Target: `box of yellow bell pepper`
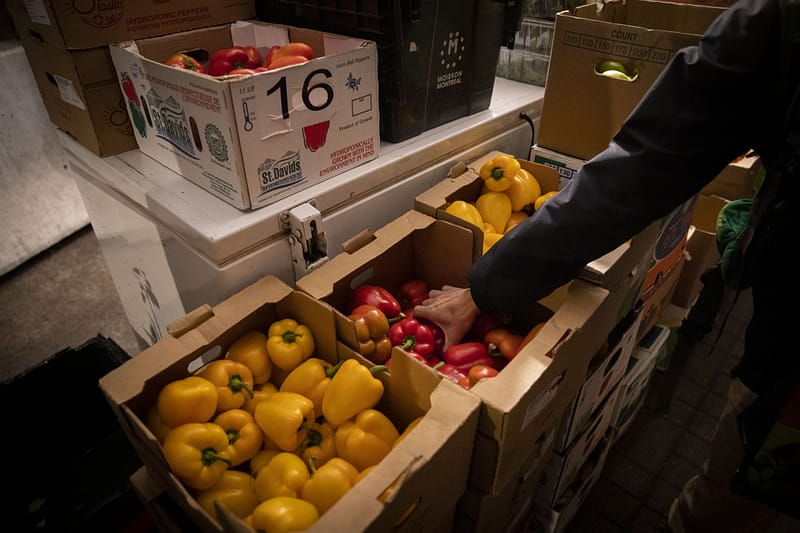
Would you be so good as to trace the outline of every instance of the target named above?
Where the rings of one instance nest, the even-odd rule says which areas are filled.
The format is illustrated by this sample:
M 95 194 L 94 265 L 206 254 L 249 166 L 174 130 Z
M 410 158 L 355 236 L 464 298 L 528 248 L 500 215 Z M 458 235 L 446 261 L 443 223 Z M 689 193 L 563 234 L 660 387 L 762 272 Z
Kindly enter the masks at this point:
M 432 531 L 444 522 L 453 520 L 455 504 L 465 488 L 481 402 L 458 387 L 399 364 L 391 376 L 337 341 L 332 307 L 269 275 L 215 306 L 202 306 L 169 326 L 168 336 L 100 379 L 100 387 L 155 483 L 177 504 L 184 516 L 204 532 L 269 530 L 288 516 L 293 530 L 314 532 L 335 531 Z M 429 492 L 429 479 L 439 480 L 437 492 Z

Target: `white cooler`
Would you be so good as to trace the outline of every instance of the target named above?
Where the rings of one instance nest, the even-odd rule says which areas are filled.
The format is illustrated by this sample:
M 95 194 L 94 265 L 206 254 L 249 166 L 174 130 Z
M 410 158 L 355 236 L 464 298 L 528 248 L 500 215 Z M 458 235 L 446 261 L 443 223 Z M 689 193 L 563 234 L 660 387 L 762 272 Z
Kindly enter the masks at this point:
M 214 305 L 268 273 L 291 285 L 298 279 L 341 251 L 343 243 L 365 229 L 376 230 L 414 207 L 414 198 L 442 179 L 455 164 L 469 162 L 492 150 L 500 150 L 527 159 L 533 143 L 531 125 L 519 116 L 522 112 L 538 122 L 544 88 L 497 78 L 491 104 L 488 110 L 453 121 L 398 144 L 382 143 L 378 158 L 273 204 L 248 212 L 237 210 L 137 150 L 101 159 L 62 132 L 58 133 L 127 317 L 143 349 L 161 339 L 169 323 L 203 304 Z

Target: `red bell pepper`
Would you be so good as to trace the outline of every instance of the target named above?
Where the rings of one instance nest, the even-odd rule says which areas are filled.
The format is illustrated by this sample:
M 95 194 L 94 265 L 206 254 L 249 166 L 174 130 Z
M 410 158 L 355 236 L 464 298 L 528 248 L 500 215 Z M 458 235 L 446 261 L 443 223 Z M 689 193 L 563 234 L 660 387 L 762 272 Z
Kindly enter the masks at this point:
M 371 361 L 380 365 L 389 360 L 391 353 L 392 345 L 388 336 L 389 328 L 388 320 L 382 311 L 374 306 L 365 304 L 358 307 L 350 313 L 349 317 L 354 323 L 359 344 L 359 352 Z
M 470 341 L 450 346 L 444 353 L 444 357 L 445 362 L 454 366 L 463 373 L 467 373 L 471 367 L 480 364 L 484 364 L 493 368 L 496 366 L 494 361 L 488 353 L 487 347 L 482 342 L 474 341 Z
M 350 305 L 351 311 L 361 305 L 371 305 L 376 307 L 382 311 L 390 322 L 395 322 L 403 318 L 400 305 L 396 298 L 387 290 L 382 287 L 375 285 L 361 285 L 354 290 Z
M 391 325 L 389 331 L 389 337 L 393 346 L 399 346 L 408 351 L 413 351 L 426 358 L 434 356 L 435 342 L 435 338 L 432 331 L 428 326 L 413 318 L 403 318 L 403 319 Z
M 498 375 L 499 371 L 496 369 L 486 365 L 479 364 L 470 368 L 467 377 L 468 383 L 470 388 L 476 384 L 482 379 L 494 377 Z
M 483 340 L 487 347 L 490 356 L 496 357 L 499 356 L 504 357 L 510 361 L 518 354 L 522 346 L 523 336 L 515 334 L 508 330 L 503 328 L 497 328 L 489 331 L 484 335 Z
M 175 53 L 168 58 L 164 63 L 165 65 L 177 68 L 194 71 L 200 73 L 206 73 L 205 69 L 201 63 L 191 56 L 181 53 Z
M 213 76 L 223 76 L 229 73 L 231 70 L 245 68 L 255 68 L 261 66 L 258 62 L 254 63 L 251 59 L 250 55 L 243 47 L 236 46 L 228 48 L 222 49 L 216 52 L 210 57 L 208 65 L 208 73 Z
M 426 281 L 422 279 L 412 279 L 401 284 L 397 294 L 397 298 L 403 308 L 414 307 L 421 304 L 424 300 L 428 298 L 429 292 L 429 287 Z
M 250 65 L 246 68 L 252 68 L 254 69 L 261 66 L 261 58 L 259 50 L 253 46 L 240 46 L 240 48 L 245 51 L 249 59 Z
M 459 384 L 460 380 L 464 379 L 467 377 L 465 373 L 460 370 L 454 365 L 448 364 L 443 361 L 432 367 L 435 369 L 444 377 L 455 383 Z
M 426 319 L 418 318 L 420 323 L 428 326 L 431 330 L 434 336 L 434 344 L 433 357 L 441 357 L 444 351 L 445 339 L 445 334 L 441 327 L 433 322 Z

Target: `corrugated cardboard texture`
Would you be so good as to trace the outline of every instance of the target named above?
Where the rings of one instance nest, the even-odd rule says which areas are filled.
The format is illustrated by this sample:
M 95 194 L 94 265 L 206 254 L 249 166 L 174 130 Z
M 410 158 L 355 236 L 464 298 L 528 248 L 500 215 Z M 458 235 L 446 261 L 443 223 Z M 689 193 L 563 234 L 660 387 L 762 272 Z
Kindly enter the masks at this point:
M 64 49 L 83 49 L 103 46 L 116 42 L 162 35 L 202 27 L 255 18 L 255 5 L 252 1 L 232 0 L 224 2 L 181 0 L 172 0 L 161 2 L 110 1 L 104 2 L 65 2 L 57 0 L 43 0 L 39 2 L 26 2 L 22 0 L 9 0 L 7 4 L 19 34 L 28 33 L 54 46 Z
M 638 0 L 614 1 L 606 4 L 598 16 L 595 3 L 579 8 L 574 15 L 566 11 L 558 13 L 537 143 L 543 147 L 587 161 L 604 149 L 621 125 L 678 49 L 697 43 L 708 25 L 724 10 L 720 8 Z M 594 67 L 606 59 L 616 60 L 638 74 L 634 81 L 623 81 L 599 75 Z

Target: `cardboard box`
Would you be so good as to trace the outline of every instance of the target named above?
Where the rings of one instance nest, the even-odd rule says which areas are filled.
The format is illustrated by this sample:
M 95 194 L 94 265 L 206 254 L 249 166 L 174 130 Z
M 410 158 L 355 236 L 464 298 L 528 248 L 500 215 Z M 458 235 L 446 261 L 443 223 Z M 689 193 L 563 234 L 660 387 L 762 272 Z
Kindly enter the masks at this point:
M 495 533 L 499 531 L 511 531 L 514 523 L 518 521 L 520 514 L 527 511 L 534 489 L 552 456 L 555 439 L 555 427 L 542 435 L 535 445 L 516 476 L 509 480 L 506 486 L 496 494 L 489 494 L 469 486 L 458 504 L 454 532 Z
M 386 389 L 377 407 L 399 427 L 404 427 L 414 418 L 425 415 L 422 422 L 376 466 L 374 471 L 323 515 L 309 531 L 388 531 L 395 526 L 401 531 L 431 531 L 449 516 L 466 487 L 470 453 L 476 429 L 480 401 L 455 384 L 438 380 L 402 360 L 393 365 L 392 375 L 380 375 Z M 186 488 L 170 471 L 157 440 L 142 421 L 165 383 L 187 376 L 196 365 L 217 358 L 245 332 L 266 327 L 275 319 L 291 317 L 309 327 L 315 336 L 316 356 L 332 362 L 356 355 L 337 341 L 331 308 L 300 291 L 293 290 L 275 277 L 267 276 L 214 307 L 203 306 L 169 326 L 170 335 L 102 378 L 100 386 L 119 421 L 153 478 L 201 530 L 217 532 L 223 529 L 202 510 Z M 380 497 L 390 487 L 394 490 L 390 499 Z M 280 373 L 273 373 L 273 382 L 280 384 Z M 250 530 L 233 517 L 245 532 Z
M 558 170 L 559 178 L 559 190 L 564 188 L 573 178 L 584 165 L 585 160 L 557 152 L 543 147 L 536 143 L 533 147 L 533 162 L 552 167 Z
M 528 533 L 560 533 L 566 530 L 569 524 L 583 504 L 591 489 L 599 478 L 601 474 L 611 446 L 610 439 L 607 435 L 581 467 L 575 479 L 567 488 L 560 499 L 554 503 L 548 502 L 535 493 L 533 509 L 534 518 Z
M 111 43 L 132 39 L 137 39 L 178 32 L 255 17 L 255 6 L 253 2 L 241 0 L 231 0 L 224 2 L 185 0 L 173 0 L 149 2 L 118 1 L 96 2 L 66 2 L 55 0 L 8 0 L 7 5 L 19 34 L 29 34 L 41 41 L 62 49 L 86 49 L 106 46 Z
M 692 220 L 692 225 L 688 234 L 686 246 L 687 258 L 682 270 L 672 297 L 672 303 L 684 308 L 688 308 L 692 306 L 703 285 L 699 278 L 705 271 L 718 263 L 720 259 L 716 241 L 716 220 L 720 210 L 729 202 L 722 198 L 701 194 L 698 198 Z
M 98 156 L 103 157 L 136 149 L 137 145 L 107 47 L 67 51 L 42 42 L 26 34 L 21 34 L 20 38 L 45 107 L 52 123 L 69 134 Z
M 488 493 L 500 490 L 519 469 L 533 441 L 554 425 L 583 382 L 588 362 L 612 327 L 607 316 L 598 312 L 608 294 L 607 290 L 576 279 L 542 299 L 525 315 L 517 318 L 521 328 L 547 321 L 540 333 L 494 379 L 482 381 L 470 391 L 481 399 L 480 433 L 476 440 L 470 475 L 470 484 Z M 462 225 L 431 217 L 416 211 L 410 211 L 377 231 L 368 243 L 351 253 L 342 253 L 297 281 L 297 288 L 335 307 L 338 338 L 351 347 L 358 347 L 355 327 L 346 314 L 353 289 L 366 283 L 379 285 L 391 291 L 408 279 L 423 278 L 433 288 L 447 285 L 468 287 L 467 273 L 475 257 L 472 232 Z M 423 369 L 440 379 L 440 375 L 430 368 L 418 363 Z
M 701 194 L 712 195 L 731 200 L 753 197 L 756 185 L 763 177 L 766 171 L 759 156 L 753 153 L 749 153 L 730 163 L 725 168 L 715 179 L 701 190 Z
M 640 296 L 642 300 L 647 301 L 659 288 L 666 278 L 674 269 L 679 260 L 684 259 L 684 253 L 697 199 L 697 194 L 676 208 L 668 215 L 659 221 L 660 228 L 653 247 L 649 267 L 644 279 Z
M 615 442 L 627 430 L 639 409 L 644 402 L 657 362 L 663 352 L 669 333 L 669 328 L 659 325 L 654 325 L 642 338 L 632 352 L 624 377 L 619 385 L 620 391 L 614 409 L 611 426 L 614 432 L 613 438 Z
M 592 423 L 579 435 L 575 439 L 563 453 L 554 452 L 536 489 L 536 497 L 548 502 L 552 505 L 559 501 L 568 486 L 572 484 L 581 469 L 597 446 L 604 442 L 607 432 L 611 425 L 620 388 L 616 386 L 610 393 L 595 409 L 590 418 Z
M 455 167 L 446 178 L 416 197 L 415 202 L 415 209 L 431 216 L 468 227 L 473 231 L 477 249 L 482 250 L 483 230 L 446 212 L 447 207 L 454 201 L 459 200 L 474 202 L 479 196 L 483 182 L 479 174 L 482 164 L 503 152 L 493 151 L 468 164 Z M 641 260 L 641 256 L 650 250 L 656 237 L 657 227 L 649 227 L 631 240 L 605 255 L 587 264 L 578 276 L 608 289 L 616 286 L 630 274 Z M 521 166 L 533 174 L 539 182 L 543 193 L 559 190 L 560 177 L 558 171 L 551 166 L 519 159 Z M 616 322 L 615 316 L 612 323 Z
M 647 299 L 642 299 L 642 318 L 637 339 L 638 343 L 644 334 L 658 322 L 664 310 L 667 306 L 671 305 L 672 297 L 685 262 L 685 256 L 682 254 L 670 270 L 664 273 L 661 283 L 653 290 L 649 292 Z
M 599 14 L 595 2 L 577 8 L 573 13 L 564 10 L 556 15 L 554 39 L 537 142 L 543 147 L 587 161 L 604 149 L 627 117 L 678 50 L 697 43 L 710 24 L 723 12 L 722 8 L 642 0 L 615 0 L 605 3 Z M 637 74 L 632 82 L 599 75 L 595 67 L 606 60 L 616 60 Z
M 377 49 L 373 42 L 293 27 L 243 21 L 147 39 L 111 45 L 111 54 L 140 150 L 237 208 L 246 210 L 265 206 L 377 157 L 380 145 L 378 108 Z M 162 61 L 176 51 L 202 50 L 209 53 L 233 45 L 256 45 L 264 55 L 271 45 L 300 40 L 311 45 L 316 58 L 306 63 L 249 76 L 213 77 L 164 65 Z
M 632 312 L 610 334 L 606 343 L 590 362 L 586 379 L 573 402 L 568 408 L 561 420 L 554 448 L 557 453 L 564 453 L 580 434 L 593 423 L 595 411 L 602 401 L 613 391 L 625 374 L 631 354 L 635 345 L 641 319 L 641 312 Z

